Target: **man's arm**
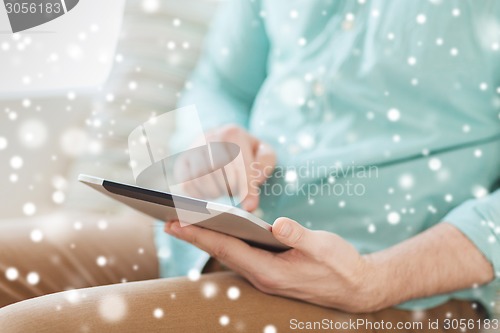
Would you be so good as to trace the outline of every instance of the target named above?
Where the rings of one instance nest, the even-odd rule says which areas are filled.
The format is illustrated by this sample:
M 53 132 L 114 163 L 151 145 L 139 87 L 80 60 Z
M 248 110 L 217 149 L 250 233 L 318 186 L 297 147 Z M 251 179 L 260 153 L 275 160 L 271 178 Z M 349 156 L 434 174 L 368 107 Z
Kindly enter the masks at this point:
M 278 254 L 251 247 L 239 239 L 194 226 L 180 227 L 178 221 L 165 225 L 165 231 L 204 250 L 230 268 L 244 276 L 258 289 L 267 293 L 299 299 L 312 303 L 355 313 L 364 312 L 371 312 L 412 299 L 455 291 L 487 283 L 494 278 L 492 266 L 479 249 L 455 227 L 447 223 L 440 224 L 414 237 L 386 250 L 363 256 L 349 243 L 337 235 L 329 232 L 310 230 L 287 218 L 278 218 L 273 225 L 272 231 L 275 238 L 293 249 Z
M 494 279 L 494 271 L 492 265 L 471 241 L 460 231 L 455 227 L 447 223 L 441 223 L 408 240 L 387 249 L 365 256 L 370 268 L 366 277 L 372 299 L 376 301 L 371 310 L 375 310 L 398 304 L 408 300 L 446 293 L 462 289 L 466 289 L 485 284 Z
M 269 48 L 269 42 L 265 28 L 265 24 L 260 14 L 261 10 L 261 1 L 235 0 L 223 3 L 212 23 L 199 61 L 189 80 L 178 104 L 182 106 L 195 104 L 205 131 L 228 124 L 236 124 L 242 127 L 247 127 L 249 115 L 256 96 L 267 75 L 267 63 Z M 182 113 L 177 122 L 179 133 L 188 133 L 192 122 L 187 116 L 184 120 Z M 187 134 L 177 139 L 191 142 L 195 139 Z

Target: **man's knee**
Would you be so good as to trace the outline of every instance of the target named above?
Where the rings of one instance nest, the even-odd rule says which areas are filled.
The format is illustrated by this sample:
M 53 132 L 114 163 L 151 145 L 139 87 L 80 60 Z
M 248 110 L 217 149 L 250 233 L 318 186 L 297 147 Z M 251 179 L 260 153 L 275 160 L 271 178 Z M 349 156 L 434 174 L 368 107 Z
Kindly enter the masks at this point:
M 243 291 L 250 286 L 234 273 L 227 272 L 202 276 L 198 281 L 191 281 L 187 279 L 163 279 L 70 290 L 39 297 L 13 304 L 0 309 L 0 333 L 37 332 L 134 332 L 138 331 L 161 332 L 167 329 L 175 331 L 185 325 L 192 326 L 193 331 L 203 332 L 203 314 L 209 313 L 221 303 L 205 295 L 207 283 L 212 283 L 225 290 L 231 286 L 238 286 Z M 230 304 L 225 304 L 224 308 L 228 309 Z M 205 302 L 206 306 L 199 306 Z M 224 299 L 228 302 L 226 297 L 219 298 Z
M 67 318 L 60 313 L 60 308 L 56 305 L 57 301 L 62 295 L 52 294 L 53 295 L 43 296 L 19 302 L 0 308 L 0 332 L 5 333 L 34 332 L 53 332 L 64 331 L 65 320 L 72 320 L 72 318 Z M 61 331 L 57 328 L 61 325 Z

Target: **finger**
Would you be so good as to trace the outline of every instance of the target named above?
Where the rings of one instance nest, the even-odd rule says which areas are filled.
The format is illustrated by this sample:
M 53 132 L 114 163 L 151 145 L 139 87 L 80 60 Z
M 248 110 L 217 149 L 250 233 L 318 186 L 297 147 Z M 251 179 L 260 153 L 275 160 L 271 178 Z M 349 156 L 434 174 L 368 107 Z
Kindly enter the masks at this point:
M 178 219 L 166 219 L 163 228 L 166 233 L 169 233 L 170 228 L 170 224 L 174 222 L 178 222 Z
M 233 268 L 238 268 L 245 271 L 260 274 L 264 274 L 271 269 L 275 269 L 278 260 L 274 254 L 267 251 L 252 247 L 237 238 L 213 231 L 191 225 L 189 226 L 181 227 L 179 222 L 174 222 L 168 225 L 168 232 L 174 236 L 192 244 Z
M 202 153 L 198 152 L 189 152 L 186 156 L 186 162 L 184 165 L 186 169 L 185 173 L 187 177 L 184 178 L 182 184 L 181 183 L 182 188 L 187 195 L 200 199 L 207 199 L 207 196 L 215 185 L 211 182 L 210 176 L 207 176 L 209 167 L 206 163 Z
M 203 195 L 202 194 L 198 192 L 197 187 L 192 181 L 188 181 L 188 182 L 183 183 L 181 189 L 181 193 L 174 193 L 176 194 L 185 195 L 202 200 L 203 199 Z
M 231 193 L 229 194 L 234 197 L 238 195 L 238 190 L 240 185 L 239 183 L 239 179 L 238 174 L 240 171 L 231 164 L 228 165 L 228 166 L 224 168 L 224 171 L 227 178 L 228 185 L 228 189 Z
M 191 178 L 191 176 L 189 173 L 189 161 L 186 156 L 188 156 L 184 154 L 183 154 L 174 160 L 173 169 L 174 183 L 181 183 Z
M 204 199 L 210 199 L 217 198 L 225 194 L 226 192 L 225 180 L 223 180 L 218 170 L 214 170 L 212 163 L 209 156 L 204 154 L 203 157 L 203 162 L 206 166 L 206 174 L 201 176 L 197 178 L 194 182 L 197 187 L 198 192 L 204 195 Z
M 268 145 L 256 140 L 253 143 L 254 160 L 247 170 L 248 184 L 249 192 L 243 203 L 243 207 L 251 211 L 255 210 L 259 206 L 260 185 L 271 175 L 276 163 L 276 158 L 273 149 Z
M 243 159 L 244 167 L 239 169 L 236 168 L 234 162 L 231 163 L 231 167 L 226 169 L 232 169 L 236 178 L 237 186 L 238 193 L 233 193 L 233 195 L 236 195 L 240 198 L 242 207 L 247 211 L 251 211 L 255 210 L 258 206 L 258 188 L 253 188 L 252 183 L 252 176 L 251 172 L 250 167 L 254 160 L 252 148 L 252 142 L 247 141 L 243 141 L 239 143 L 240 152 Z M 226 147 L 227 150 L 230 147 Z M 230 154 L 229 150 L 227 153 Z
M 252 174 L 248 174 L 244 177 L 247 179 L 243 179 L 239 180 L 247 187 L 247 192 L 245 197 L 245 191 L 240 191 L 240 197 L 244 197 L 240 205 L 246 210 L 251 212 L 258 208 L 259 204 L 259 197 L 260 193 L 259 184 L 256 179 L 252 179 Z
M 231 262 L 228 262 L 218 259 L 219 263 L 220 262 L 231 270 L 239 274 L 244 277 L 248 280 L 251 281 L 253 278 L 251 273 L 242 267 Z M 172 236 L 180 238 L 179 236 L 176 236 L 172 230 L 171 225 L 174 222 L 178 222 L 178 220 L 170 220 L 163 226 L 163 230 L 168 234 Z
M 255 159 L 254 163 L 257 170 L 259 170 L 259 174 L 257 178 L 259 185 L 263 183 L 267 178 L 271 176 L 276 164 L 276 155 L 274 151 L 271 146 L 263 142 L 259 142 L 255 154 Z
M 246 197 L 245 197 L 241 203 L 241 207 L 245 210 L 249 212 L 252 212 L 256 210 L 259 206 L 260 199 L 257 191 L 256 193 L 250 191 L 249 191 L 249 192 Z M 255 185 L 248 185 L 251 186 L 257 186 Z
M 299 250 L 303 252 L 310 252 L 314 249 L 315 243 L 314 236 L 314 232 L 304 227 L 297 222 L 291 219 L 284 217 L 279 217 L 274 223 L 272 227 L 272 231 L 273 235 L 276 239 L 282 243 L 291 247 Z
M 181 194 L 188 195 L 197 198 L 202 198 L 202 194 L 198 191 L 193 181 L 194 176 L 192 173 L 189 160 L 187 160 L 183 163 L 184 168 L 185 168 L 183 181 L 180 184 L 180 185 L 182 192 Z
M 225 179 L 222 179 L 222 184 L 220 184 L 223 188 L 221 189 L 222 193 L 232 196 L 237 195 L 239 186 L 238 178 L 238 174 L 242 170 L 238 170 L 235 166 L 233 162 L 235 157 L 233 152 L 226 143 L 218 142 L 217 149 L 214 149 L 211 151 L 214 165 L 214 169 L 221 170 L 224 174 L 224 175 L 218 172 L 218 177 L 225 177 Z
M 213 173 L 212 167 L 209 156 L 207 155 L 205 150 L 196 152 L 195 154 L 190 154 L 189 159 L 190 174 L 193 176 L 190 180 L 196 188 L 198 193 L 200 193 L 202 199 L 214 198 L 219 196 L 220 194 L 218 187 L 214 178 Z
M 190 156 L 194 154 L 192 150 L 180 155 L 175 161 L 173 168 L 174 180 L 173 184 L 179 184 L 180 186 L 181 193 L 176 193 L 179 194 L 188 195 L 197 198 L 201 198 L 201 193 L 197 192 L 197 187 L 193 184 L 192 180 L 196 178 L 193 173 L 190 160 Z

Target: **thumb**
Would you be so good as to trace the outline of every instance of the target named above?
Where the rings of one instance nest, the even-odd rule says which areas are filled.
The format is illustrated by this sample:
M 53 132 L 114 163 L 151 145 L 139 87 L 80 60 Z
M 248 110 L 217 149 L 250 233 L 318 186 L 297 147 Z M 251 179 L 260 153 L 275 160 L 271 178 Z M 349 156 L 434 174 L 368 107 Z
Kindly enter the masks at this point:
M 272 227 L 272 232 L 274 237 L 282 243 L 296 249 L 301 250 L 305 250 L 310 247 L 313 243 L 311 241 L 312 235 L 312 231 L 304 227 L 297 222 L 291 219 L 285 217 L 281 217 L 276 219 Z

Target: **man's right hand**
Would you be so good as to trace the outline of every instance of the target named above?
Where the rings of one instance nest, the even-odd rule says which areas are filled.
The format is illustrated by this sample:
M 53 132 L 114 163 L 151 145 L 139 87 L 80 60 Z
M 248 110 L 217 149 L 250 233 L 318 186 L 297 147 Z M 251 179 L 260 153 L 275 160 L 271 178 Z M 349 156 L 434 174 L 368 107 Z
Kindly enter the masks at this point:
M 241 204 L 244 209 L 248 211 L 254 211 L 259 205 L 259 187 L 273 172 L 276 162 L 276 155 L 272 147 L 250 134 L 243 128 L 233 125 L 228 125 L 208 132 L 205 136 L 207 143 L 214 142 L 223 142 L 236 144 L 241 150 L 244 163 L 244 168 L 237 168 L 233 162 L 224 168 L 226 173 L 228 183 L 231 189 L 237 189 L 239 195 L 242 200 Z M 176 179 L 189 179 L 190 181 L 183 183 L 183 191 L 187 194 L 191 196 L 203 199 L 213 199 L 222 196 L 226 194 L 226 184 L 221 184 L 219 177 L 204 177 L 200 180 L 199 176 L 207 175 L 207 168 L 211 168 L 211 161 L 206 161 L 197 154 L 186 154 L 177 160 L 174 167 L 174 174 Z

